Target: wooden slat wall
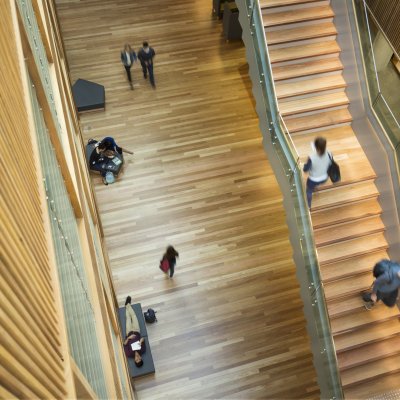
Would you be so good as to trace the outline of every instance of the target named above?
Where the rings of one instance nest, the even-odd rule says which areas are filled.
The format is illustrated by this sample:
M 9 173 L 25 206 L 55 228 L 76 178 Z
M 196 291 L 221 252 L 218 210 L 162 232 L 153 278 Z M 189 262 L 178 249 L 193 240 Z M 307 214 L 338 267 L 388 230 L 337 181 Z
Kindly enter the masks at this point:
M 51 277 L 52 275 L 48 252 L 48 245 L 43 220 L 38 172 L 35 168 L 32 155 L 34 151 L 29 130 L 29 124 L 21 79 L 21 72 L 18 66 L 16 50 L 16 40 L 13 27 L 12 2 L 3 0 L 0 4 L 0 43 L 1 53 L 0 74 L 0 152 L 2 171 L 0 190 L 0 210 L 1 232 L 0 236 L 1 260 L 0 297 L 2 306 L 0 316 L 2 349 L 0 356 L 1 393 L 22 398 L 64 398 L 67 392 L 64 367 L 61 355 L 61 345 L 58 315 L 55 304 L 55 296 Z
M 397 54 L 400 54 L 400 1 L 396 0 L 367 0 L 367 3 L 371 11 L 382 29 L 391 43 Z

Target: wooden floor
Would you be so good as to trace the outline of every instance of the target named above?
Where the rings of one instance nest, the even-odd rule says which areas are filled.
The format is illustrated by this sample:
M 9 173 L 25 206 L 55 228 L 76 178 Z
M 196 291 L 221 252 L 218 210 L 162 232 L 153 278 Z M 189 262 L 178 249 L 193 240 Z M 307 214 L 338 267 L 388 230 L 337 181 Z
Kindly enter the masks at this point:
M 135 381 L 139 399 L 184 399 L 227 398 L 260 399 L 319 398 L 302 308 L 280 193 L 271 168 L 265 157 L 251 94 L 243 43 L 227 43 L 223 40 L 221 22 L 211 17 L 211 3 L 207 1 L 180 2 L 175 0 L 125 1 L 94 0 L 74 1 L 56 0 L 72 77 L 91 80 L 106 86 L 106 111 L 82 115 L 81 122 L 86 138 L 113 135 L 120 145 L 134 151 L 134 157 L 128 155 L 124 173 L 114 185 L 106 187 L 94 178 L 118 298 L 121 304 L 127 295 L 132 295 L 134 300 L 157 310 L 158 323 L 148 327 L 156 369 L 155 375 Z M 147 38 L 157 53 L 155 63 L 156 91 L 142 78 L 138 64 L 133 67 L 135 91 L 130 90 L 119 57 L 120 48 L 128 41 L 136 49 Z M 171 281 L 158 270 L 159 259 L 168 244 L 173 244 L 180 254 L 175 277 Z

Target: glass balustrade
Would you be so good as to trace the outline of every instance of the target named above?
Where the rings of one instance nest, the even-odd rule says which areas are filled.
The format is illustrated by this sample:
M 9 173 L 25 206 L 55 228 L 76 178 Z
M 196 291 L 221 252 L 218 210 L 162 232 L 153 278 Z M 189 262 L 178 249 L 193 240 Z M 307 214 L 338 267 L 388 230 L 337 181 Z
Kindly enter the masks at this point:
M 365 74 L 366 76 L 371 106 L 380 122 L 387 136 L 392 144 L 395 157 L 397 161 L 397 175 L 400 176 L 400 160 L 398 156 L 400 143 L 400 71 L 397 71 L 392 60 L 392 54 L 395 58 L 394 51 L 384 34 L 380 29 L 366 3 L 365 0 L 355 0 L 353 1 L 357 23 Z
M 279 112 L 279 105 L 276 98 L 263 22 L 259 2 L 255 0 L 246 0 L 245 4 L 247 13 L 248 27 L 243 26 L 244 37 L 246 28 L 250 30 L 251 44 L 254 48 L 256 75 L 259 82 L 254 82 L 253 74 L 253 86 L 259 83 L 262 95 L 261 99 L 257 97 L 257 110 L 260 116 L 260 104 L 268 124 L 268 131 L 271 136 L 271 142 L 277 159 L 290 188 L 290 203 L 296 231 L 297 242 L 293 243 L 294 251 L 301 254 L 302 259 L 301 268 L 305 269 L 303 276 L 306 276 L 309 293 L 308 299 L 311 303 L 311 321 L 306 312 L 311 340 L 318 343 L 314 348 L 314 362 L 317 367 L 318 381 L 320 385 L 322 398 L 338 399 L 343 397 L 335 350 L 330 325 L 316 251 L 311 220 L 306 200 L 303 174 L 299 157 L 290 135 Z M 249 60 L 251 70 L 253 60 Z M 242 13 L 244 8 L 239 7 Z

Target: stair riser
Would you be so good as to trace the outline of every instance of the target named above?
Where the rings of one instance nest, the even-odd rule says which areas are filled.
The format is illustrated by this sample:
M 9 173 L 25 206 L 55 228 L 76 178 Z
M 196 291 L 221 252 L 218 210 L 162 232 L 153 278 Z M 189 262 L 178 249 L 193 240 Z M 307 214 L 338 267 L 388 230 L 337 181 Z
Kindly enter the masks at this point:
M 324 266 L 325 265 L 329 265 L 330 263 L 334 263 L 342 261 L 350 260 L 355 257 L 371 253 L 378 251 L 384 251 L 388 250 L 389 246 L 387 244 L 377 247 L 372 248 L 374 249 L 366 249 L 346 255 L 342 255 L 335 258 L 330 258 L 329 261 L 324 261 L 320 262 L 320 265 Z
M 286 60 L 280 59 L 282 60 L 272 62 L 272 64 L 273 68 L 278 67 L 285 66 L 289 66 L 295 64 L 304 63 L 310 61 L 325 60 L 329 58 L 337 58 L 340 53 L 338 52 L 333 52 L 328 54 L 308 57 L 297 58 L 288 60 Z
M 358 277 L 356 276 L 363 275 L 369 273 L 370 275 L 371 271 L 371 266 L 367 265 L 366 265 L 364 269 L 357 270 L 356 272 L 352 271 L 351 271 L 347 273 L 329 274 L 329 272 L 325 273 L 325 275 L 322 271 L 322 275 L 324 283 L 328 284 L 335 281 L 339 279 L 345 279 L 350 277 L 353 276 Z M 327 269 L 330 266 L 326 266 Z
M 389 339 L 398 336 L 398 332 L 397 332 L 390 335 L 385 335 L 385 337 L 381 337 L 366 341 L 361 341 L 355 345 L 351 346 L 344 347 L 340 349 L 337 349 L 337 354 L 339 354 L 343 353 L 347 351 L 358 349 L 364 346 L 371 344 L 376 343 L 382 340 Z
M 364 379 L 361 379 L 357 381 L 349 383 L 343 382 L 343 380 L 342 379 L 342 384 L 343 388 L 350 388 L 354 386 L 369 382 L 371 379 L 372 378 L 368 378 Z M 400 366 L 399 364 L 399 368 L 393 370 L 388 373 L 387 371 L 374 375 L 373 379 L 378 379 L 379 377 L 383 377 L 392 374 L 394 374 L 400 371 Z M 371 369 L 372 368 L 375 366 L 371 365 Z
M 315 18 L 311 16 L 309 16 L 310 19 L 305 21 L 299 21 L 287 23 L 277 23 L 273 25 L 270 25 L 271 22 L 267 22 L 269 21 L 264 22 L 264 28 L 266 32 L 270 32 L 283 29 L 287 29 L 298 28 L 307 26 L 308 27 L 313 24 L 324 23 L 329 22 L 333 22 L 333 17 Z
M 267 35 L 267 40 L 268 46 L 277 46 L 277 48 L 281 48 L 284 45 L 293 45 L 295 42 L 298 46 L 302 46 L 308 44 L 320 42 L 336 40 L 337 35 L 332 33 L 332 34 L 323 35 L 319 36 L 314 36 L 305 38 L 298 40 L 289 40 L 281 39 L 277 38 L 272 41 L 269 40 Z
M 346 329 L 338 330 L 334 328 L 332 328 L 332 333 L 334 337 L 338 335 L 347 334 L 345 333 L 356 331 L 354 330 L 363 329 L 368 329 L 369 326 L 372 326 L 378 323 L 388 321 L 394 319 L 392 320 L 398 319 L 398 316 L 388 316 L 390 317 L 383 318 L 378 321 L 371 320 L 373 321 L 369 322 L 361 322 L 357 325 L 353 327 Z M 365 312 L 367 312 L 366 309 Z
M 291 132 L 292 137 L 313 133 L 317 134 L 326 130 L 327 129 L 332 128 L 349 126 L 351 125 L 351 121 L 347 121 L 339 123 L 339 122 L 332 124 L 323 126 L 316 128 L 310 128 L 293 132 Z
M 311 97 L 318 95 L 325 95 L 333 93 L 341 92 L 345 89 L 346 85 L 345 83 L 343 84 L 338 84 L 332 88 L 328 88 L 324 90 L 316 90 L 310 89 L 310 92 L 308 93 L 296 95 L 279 95 L 277 100 L 281 100 L 286 99 L 292 101 L 298 100 Z
M 310 1 L 305 0 L 304 2 L 299 2 L 299 4 L 294 4 L 281 6 L 281 5 L 270 7 L 263 7 L 262 10 L 268 10 L 267 13 L 270 12 L 277 12 L 292 11 L 296 9 L 302 9 L 314 7 L 325 6 L 330 5 L 330 0 L 321 0 L 317 1 L 309 0 Z
M 285 123 L 288 119 L 289 121 L 291 117 L 294 118 L 300 117 L 313 115 L 318 113 L 324 111 L 324 109 L 321 109 L 321 110 L 298 113 L 292 116 L 287 116 L 285 119 Z M 342 109 L 347 108 L 347 105 L 343 105 L 339 106 L 327 107 L 325 111 L 330 110 L 338 110 Z
M 347 107 L 349 103 L 349 101 L 343 100 L 344 101 L 336 102 L 334 103 L 329 106 L 323 106 L 316 104 L 310 109 L 311 107 L 304 108 L 303 110 L 289 111 L 281 111 L 282 116 L 286 117 L 291 115 L 296 116 L 300 116 L 307 115 L 307 113 L 319 111 L 326 111 L 336 109 L 340 107 Z
M 396 348 L 391 351 L 380 355 L 376 355 L 372 357 L 369 357 L 367 361 L 368 363 L 372 363 L 375 361 L 381 360 L 383 359 L 400 353 Z M 347 363 L 345 366 L 341 366 L 339 362 L 339 368 L 340 372 L 346 371 L 352 368 L 356 368 L 356 367 L 364 365 L 366 361 L 359 361 L 361 362 L 356 362 L 348 364 Z
M 360 233 L 352 235 L 344 235 L 339 239 L 323 240 L 320 242 L 316 243 L 317 248 L 337 243 L 344 242 L 348 240 L 349 240 L 362 237 L 371 234 L 382 232 L 386 231 L 380 227 L 375 228 L 377 229 L 370 229 L 370 230 L 363 233 Z
M 276 80 L 274 79 L 275 82 L 284 83 L 282 84 L 300 82 L 307 80 L 330 76 L 341 76 L 342 74 L 342 68 L 336 68 L 332 71 L 328 71 L 319 73 L 303 75 L 304 76 L 298 76 L 291 78 L 282 79 Z M 343 84 L 342 83 L 341 87 L 345 87 L 347 85 Z

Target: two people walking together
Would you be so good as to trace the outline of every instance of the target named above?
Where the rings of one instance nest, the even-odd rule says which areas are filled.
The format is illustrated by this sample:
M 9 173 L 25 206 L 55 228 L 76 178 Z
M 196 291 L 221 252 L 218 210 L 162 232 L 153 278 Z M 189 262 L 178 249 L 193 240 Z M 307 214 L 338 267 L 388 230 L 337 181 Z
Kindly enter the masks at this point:
M 131 72 L 131 68 L 134 62 L 138 60 L 140 61 L 144 78 L 145 80 L 148 77 L 153 88 L 155 88 L 154 69 L 153 64 L 153 60 L 155 56 L 155 52 L 153 48 L 149 46 L 148 42 L 144 41 L 142 46 L 139 50 L 137 56 L 136 54 L 129 44 L 126 44 L 123 51 L 121 51 L 121 61 L 126 71 L 127 77 L 130 84 L 132 90 L 134 89 L 132 79 Z

